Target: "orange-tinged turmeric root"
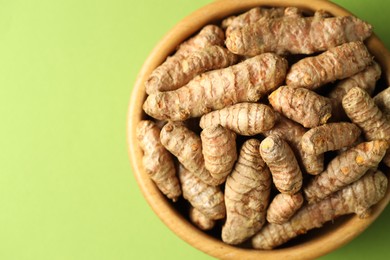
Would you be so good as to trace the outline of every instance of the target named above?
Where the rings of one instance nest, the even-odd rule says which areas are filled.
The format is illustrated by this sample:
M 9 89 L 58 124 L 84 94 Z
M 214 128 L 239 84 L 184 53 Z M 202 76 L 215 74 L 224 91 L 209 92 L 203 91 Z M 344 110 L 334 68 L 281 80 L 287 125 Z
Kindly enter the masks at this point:
M 296 211 L 300 209 L 303 204 L 304 200 L 302 193 L 299 192 L 293 195 L 282 193 L 277 194 L 271 202 L 268 208 L 267 213 L 267 222 L 277 224 L 282 224 L 288 221 L 296 212 Z
M 160 129 L 152 121 L 146 120 L 141 120 L 137 126 L 137 139 L 141 148 L 144 153 L 142 161 L 146 172 L 149 175 L 161 192 L 174 201 L 176 201 L 181 194 L 181 190 L 178 178 L 177 177 L 174 163 L 171 155 L 160 142 Z M 161 162 L 165 162 L 162 165 Z
M 286 84 L 293 87 L 302 87 L 310 89 L 315 89 L 327 83 L 347 78 L 363 70 L 372 63 L 372 57 L 363 42 L 350 42 L 330 49 L 316 56 L 304 58 L 292 65 L 289 72 L 286 77 Z
M 363 130 L 363 132 L 367 140 L 371 140 L 384 139 L 390 141 L 390 122 L 377 106 L 374 101 L 369 95 L 366 91 L 358 87 L 354 87 L 345 95 L 342 101 L 342 105 L 348 117 Z
M 166 91 L 176 89 L 187 83 L 190 79 L 204 71 L 215 68 L 221 68 L 229 66 L 223 63 L 236 62 L 236 57 L 221 47 L 224 45 L 225 37 L 224 31 L 218 26 L 209 24 L 203 27 L 196 35 L 181 43 L 174 54 L 166 59 L 160 66 L 155 69 L 145 83 L 145 89 L 147 94 L 151 94 L 160 91 Z M 201 68 L 200 66 L 205 64 L 207 65 L 208 69 Z M 204 64 L 200 64 L 198 60 L 202 60 Z
M 371 206 L 380 201 L 384 196 L 386 192 L 388 183 L 387 177 L 380 171 L 368 173 L 359 180 L 341 190 L 327 198 L 314 204 L 310 204 L 303 207 L 287 222 L 283 224 L 268 224 L 258 233 L 252 239 L 252 244 L 255 249 L 271 249 L 276 247 L 299 235 L 303 234 L 314 228 L 320 228 L 325 223 L 343 215 L 355 213 L 361 218 L 368 217 Z
M 202 151 L 204 158 L 205 163 L 205 167 L 215 179 L 220 180 L 225 180 L 227 176 L 231 172 L 235 162 L 237 158 L 236 141 L 236 134 L 220 125 L 205 128 L 200 135 L 202 142 Z
M 266 209 L 268 205 L 271 187 L 271 178 L 269 170 L 258 152 L 260 141 L 253 139 L 249 139 L 242 146 L 238 160 L 231 175 L 228 176 L 225 187 L 225 200 L 227 215 L 226 221 L 222 229 L 222 239 L 225 243 L 232 244 L 240 244 L 261 229 L 265 221 Z
M 252 56 L 267 52 L 273 52 L 279 54 L 311 54 L 316 52 L 323 51 L 347 42 L 356 41 L 362 41 L 370 36 L 372 32 L 372 26 L 353 16 L 333 17 L 324 17 L 322 12 L 311 17 L 284 16 L 279 18 L 269 19 L 261 19 L 257 22 L 232 31 L 227 35 L 226 46 L 234 53 L 242 55 Z
M 182 186 L 183 197 L 190 202 L 193 207 L 197 209 L 207 217 L 213 220 L 223 219 L 226 215 L 226 210 L 224 202 L 224 195 L 219 186 L 215 186 L 209 185 L 205 183 L 198 178 L 192 173 L 180 164 L 179 167 L 179 176 L 180 182 Z
M 231 16 L 227 18 L 225 18 L 222 22 L 222 28 L 227 30 L 225 31 L 226 35 L 229 35 L 231 31 L 232 31 L 238 28 L 241 28 L 247 25 L 252 24 L 264 18 L 274 18 L 281 17 L 283 16 L 285 12 L 285 8 L 283 7 L 269 8 L 255 7 L 246 12 L 243 13 L 237 16 Z
M 301 159 L 303 167 L 304 167 L 305 173 L 307 173 L 311 175 L 317 175 L 321 173 L 324 169 L 324 154 L 317 155 L 305 153 L 301 147 Z
M 316 176 L 305 186 L 303 190 L 306 198 L 309 203 L 315 202 L 325 198 L 332 193 L 337 191 L 349 184 L 357 180 L 369 170 L 369 169 L 376 168 L 384 156 L 389 145 L 385 140 L 376 140 L 375 141 L 365 142 L 361 143 L 339 155 L 329 162 L 325 171 Z
M 262 141 L 259 149 L 261 156 L 266 163 L 270 169 L 272 176 L 273 181 L 277 189 L 282 193 L 294 194 L 300 190 L 302 185 L 302 173 L 299 166 L 295 156 L 288 143 L 278 136 L 273 136 L 271 135 Z
M 361 133 L 360 128 L 356 125 L 352 123 L 344 122 L 340 122 L 336 123 L 330 123 L 326 124 L 313 128 L 309 130 L 302 136 L 301 143 L 302 148 L 306 153 L 318 155 L 324 153 L 328 151 L 332 151 L 341 149 L 341 148 L 350 146 L 355 143 Z
M 214 126 L 218 124 L 231 130 L 240 135 L 250 136 L 262 133 L 272 128 L 275 122 L 275 114 L 273 110 L 268 106 L 263 104 L 255 103 L 245 103 L 247 102 L 237 104 L 215 111 L 209 113 L 203 116 L 200 121 L 200 127 L 204 129 L 208 127 Z
M 292 149 L 296 155 L 301 168 L 304 172 L 312 175 L 316 175 L 322 172 L 324 167 L 324 158 L 323 154 L 319 155 L 308 154 L 304 152 L 301 146 L 301 139 L 307 130 L 301 125 L 283 116 L 276 112 L 277 118 L 275 125 L 269 130 L 263 133 L 266 136 L 276 135 L 284 139 L 289 145 Z
M 347 92 L 354 87 L 359 87 L 367 91 L 371 96 L 375 89 L 376 83 L 379 79 L 381 75 L 381 68 L 377 62 L 373 61 L 372 65 L 369 66 L 364 70 L 350 77 L 345 79 L 338 82 L 334 89 L 329 92 L 329 97 L 337 99 L 341 103 L 342 99 Z
M 301 139 L 307 130 L 301 125 L 276 112 L 275 115 L 276 120 L 274 126 L 269 130 L 263 133 L 266 137 L 273 135 L 275 135 L 279 136 L 289 143 L 290 146 L 297 150 L 300 144 Z
M 268 98 L 270 103 L 275 110 L 280 113 L 307 128 L 315 127 L 326 123 L 331 116 L 332 110 L 330 99 L 319 95 L 313 91 L 303 88 L 295 88 L 288 86 L 282 86 L 271 93 Z
M 283 58 L 271 53 L 261 55 L 257 56 L 227 68 L 206 72 L 196 77 L 186 85 L 174 91 L 162 92 L 155 93 L 148 96 L 143 106 L 144 111 L 151 116 L 157 119 L 169 119 L 175 121 L 181 121 L 193 117 L 199 117 L 213 110 L 217 110 L 241 102 L 254 102 L 259 100 L 262 96 L 278 87 L 283 81 L 285 77 L 287 68 L 287 61 Z
M 335 121 L 340 121 L 346 117 L 345 113 L 342 107 L 342 100 L 348 91 L 354 87 L 359 87 L 367 91 L 371 95 L 373 94 L 377 81 L 380 77 L 381 73 L 381 69 L 378 63 L 377 64 L 374 60 L 373 64 L 361 72 L 356 74 L 337 83 L 335 87 L 329 92 L 327 96 L 331 98 L 332 104 L 332 119 Z
M 202 152 L 202 146 L 200 137 L 197 134 L 190 130 L 181 123 L 175 122 L 168 122 L 162 129 L 160 135 L 161 142 L 167 150 L 177 157 L 180 163 L 188 170 L 198 178 L 204 182 L 210 185 L 217 185 L 221 184 L 224 180 L 217 180 L 212 177 L 209 171 L 205 168 L 204 159 Z
M 185 57 L 194 52 L 205 48 L 210 46 L 217 45 L 222 46 L 224 45 L 225 37 L 224 31 L 219 26 L 210 24 L 203 27 L 197 34 L 180 44 L 173 56 L 178 56 Z
M 217 45 L 214 45 L 189 54 L 185 57 L 177 56 L 172 57 L 155 69 L 147 80 L 145 84 L 146 93 L 149 94 L 155 93 L 159 91 L 168 91 L 177 89 L 188 83 L 191 79 L 200 74 L 207 71 L 217 69 L 224 68 L 234 64 L 238 61 L 238 56 L 232 53 L 225 48 Z

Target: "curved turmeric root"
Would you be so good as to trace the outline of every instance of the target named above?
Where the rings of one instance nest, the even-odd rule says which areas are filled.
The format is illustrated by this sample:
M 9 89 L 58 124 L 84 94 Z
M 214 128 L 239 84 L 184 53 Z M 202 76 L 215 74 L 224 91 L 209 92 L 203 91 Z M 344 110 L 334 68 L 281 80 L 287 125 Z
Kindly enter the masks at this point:
M 275 125 L 269 130 L 263 133 L 267 137 L 272 135 L 276 135 L 284 139 L 290 146 L 296 155 L 301 168 L 304 172 L 312 175 L 316 175 L 322 172 L 324 167 L 324 158 L 323 154 L 317 155 L 307 153 L 302 149 L 301 144 L 301 139 L 307 130 L 301 125 L 283 116 L 276 112 L 277 118 Z
M 205 48 L 210 46 L 217 45 L 222 46 L 224 45 L 225 37 L 223 30 L 218 26 L 210 24 L 203 27 L 196 35 L 192 37 L 180 44 L 178 48 L 174 54 L 174 56 L 178 56 L 185 57 L 194 52 Z
M 360 135 L 361 131 L 359 127 L 352 123 L 342 122 L 337 123 L 330 123 L 313 128 L 309 130 L 302 136 L 301 143 L 302 148 L 306 153 L 318 155 L 330 151 L 339 150 L 339 149 L 353 145 Z
M 257 102 L 262 96 L 278 87 L 283 81 L 285 77 L 287 68 L 287 61 L 283 58 L 271 53 L 261 55 L 257 56 L 227 68 L 207 72 L 200 75 L 191 80 L 188 84 L 174 91 L 160 92 L 149 95 L 143 105 L 144 111 L 151 116 L 159 120 L 168 119 L 175 121 L 181 121 L 193 117 L 199 117 L 213 110 L 218 110 L 237 103 L 244 102 Z
M 228 176 L 225 187 L 225 200 L 227 215 L 226 222 L 222 229 L 222 239 L 225 243 L 232 244 L 240 244 L 261 229 L 265 221 L 266 209 L 268 205 L 271 187 L 271 179 L 269 170 L 258 152 L 260 141 L 254 139 L 250 139 L 243 144 L 240 152 L 238 160 L 231 175 Z
M 296 211 L 300 209 L 304 201 L 303 194 L 299 192 L 293 195 L 282 193 L 280 193 L 274 197 L 269 206 L 267 212 L 267 222 L 277 224 L 282 224 L 288 221 L 296 212 Z
M 341 189 L 347 185 L 357 180 L 369 170 L 369 169 L 376 168 L 384 156 L 389 145 L 385 140 L 376 140 L 375 141 L 365 142 L 359 144 L 334 158 L 327 166 L 326 170 L 312 179 L 303 190 L 306 198 L 310 204 L 323 199 L 332 193 Z
M 337 83 L 335 87 L 329 92 L 327 96 L 331 99 L 332 103 L 332 119 L 335 121 L 340 121 L 346 117 L 345 113 L 342 107 L 342 98 L 346 95 L 348 91 L 354 87 L 359 87 L 367 91 L 371 96 L 375 90 L 376 82 L 380 77 L 381 73 L 381 69 L 378 63 L 374 61 L 372 65 L 368 67 L 363 71 L 356 74 Z
M 206 25 L 194 36 L 180 44 L 175 53 L 167 58 L 163 63 L 154 70 L 145 83 L 145 89 L 147 94 L 151 94 L 160 91 L 166 91 L 176 89 L 187 83 L 190 79 L 204 71 L 215 68 L 222 68 L 232 64 L 231 62 L 235 62 L 237 58 L 224 48 L 223 48 L 225 37 L 223 30 L 219 27 L 215 25 Z M 200 60 L 205 63 L 207 68 L 203 69 Z M 230 63 L 227 65 L 223 64 Z
M 206 128 L 202 131 L 200 136 L 202 141 L 202 151 L 204 158 L 205 163 L 205 167 L 215 179 L 220 180 L 226 180 L 227 175 L 231 172 L 235 162 L 237 158 L 236 141 L 236 134 L 220 125 L 214 127 L 213 126 Z
M 275 110 L 280 113 L 307 128 L 311 128 L 326 123 L 331 116 L 331 106 L 330 99 L 319 95 L 313 91 L 303 88 L 295 88 L 288 86 L 282 86 L 271 93 L 268 98 L 270 103 Z
M 215 186 L 221 184 L 224 180 L 217 180 L 212 177 L 209 171 L 205 168 L 204 159 L 202 152 L 202 146 L 200 137 L 196 134 L 187 128 L 183 124 L 176 122 L 168 122 L 162 129 L 160 135 L 161 142 L 167 150 L 169 150 L 172 154 L 176 156 L 180 163 L 187 169 L 197 177 L 207 184 Z
M 203 116 L 200 121 L 200 127 L 204 129 L 205 128 L 213 126 L 218 125 L 218 124 L 231 130 L 238 134 L 242 135 L 249 136 L 255 135 L 266 131 L 270 129 L 274 126 L 275 120 L 275 114 L 273 110 L 268 106 L 263 104 L 255 103 L 240 103 L 215 111 L 211 112 Z
M 304 58 L 292 65 L 289 72 L 286 77 L 286 84 L 293 87 L 302 87 L 310 89 L 315 89 L 327 83 L 347 78 L 363 70 L 368 66 L 371 65 L 373 59 L 363 42 L 350 42 L 330 49 L 316 56 Z
M 226 31 L 226 35 L 228 35 L 234 30 L 238 28 L 241 28 L 247 25 L 252 24 L 260 20 L 260 19 L 269 18 L 274 18 L 281 17 L 283 16 L 285 12 L 285 8 L 283 7 L 269 8 L 255 7 L 246 12 L 243 13 L 237 16 L 231 16 L 227 18 L 222 21 L 222 28 L 227 30 Z
M 226 44 L 229 50 L 236 54 L 252 56 L 267 52 L 273 52 L 279 54 L 311 54 L 316 52 L 323 51 L 347 42 L 356 41 L 362 41 L 370 36 L 372 32 L 371 25 L 353 16 L 335 17 L 326 17 L 320 12 L 311 17 L 284 16 L 279 18 L 271 19 L 261 19 L 257 22 L 232 31 L 227 35 Z
M 303 234 L 314 228 L 319 228 L 325 223 L 334 219 L 339 216 L 348 214 L 355 213 L 361 218 L 367 217 L 371 206 L 380 201 L 384 196 L 386 192 L 388 183 L 387 177 L 380 171 L 368 173 L 357 181 L 325 199 L 314 204 L 307 205 L 302 208 L 287 222 L 283 224 L 269 224 L 252 238 L 252 244 L 254 248 L 261 249 L 271 249 L 276 247 L 299 235 Z
M 342 101 L 342 105 L 348 117 L 363 130 L 363 132 L 367 140 L 373 140 L 382 139 L 390 141 L 390 123 L 366 91 L 358 87 L 354 87 L 345 95 Z
M 174 201 L 176 201 L 181 194 L 181 190 L 178 178 L 177 177 L 174 163 L 171 155 L 160 142 L 160 130 L 153 121 L 145 120 L 141 120 L 137 126 L 137 139 L 141 148 L 144 153 L 142 161 L 146 172 L 154 182 L 161 192 Z M 164 165 L 160 163 L 164 161 Z
M 212 186 L 207 184 L 203 182 L 193 174 L 189 171 L 182 166 L 184 165 L 179 165 L 179 171 L 178 173 L 181 185 L 182 185 L 183 197 L 190 202 L 191 205 L 202 213 L 207 217 L 213 220 L 223 219 L 226 214 L 226 210 L 224 202 L 224 195 L 221 190 L 219 186 Z
M 300 190 L 302 185 L 302 174 L 295 156 L 292 150 L 288 144 L 283 139 L 278 136 L 269 136 L 262 141 L 259 150 L 262 157 L 270 169 L 273 181 L 276 187 L 279 191 L 283 193 L 294 194 Z
M 236 63 L 239 57 L 237 56 L 221 46 L 214 45 L 189 54 L 185 57 L 179 56 L 175 56 L 170 58 L 165 62 L 154 70 L 145 83 L 145 89 L 147 94 L 151 94 L 160 91 L 169 91 L 177 89 L 186 84 L 197 75 L 210 70 L 224 68 Z

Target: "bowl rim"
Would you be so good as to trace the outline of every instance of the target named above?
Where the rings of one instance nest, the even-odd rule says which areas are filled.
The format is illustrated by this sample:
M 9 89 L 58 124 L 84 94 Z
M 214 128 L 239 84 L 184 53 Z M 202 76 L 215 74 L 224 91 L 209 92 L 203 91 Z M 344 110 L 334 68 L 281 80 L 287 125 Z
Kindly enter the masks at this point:
M 127 135 L 128 153 L 132 169 L 138 185 L 142 193 L 149 205 L 155 213 L 168 227 L 172 231 L 183 240 L 194 247 L 214 257 L 222 259 L 252 259 L 262 257 L 262 259 L 273 259 L 277 257 L 288 257 L 292 259 L 312 259 L 326 254 L 346 244 L 364 231 L 370 224 L 374 222 L 390 201 L 390 186 L 384 198 L 372 208 L 372 214 L 367 219 L 360 219 L 356 216 L 349 217 L 336 228 L 331 229 L 324 235 L 315 237 L 311 240 L 289 247 L 271 250 L 262 250 L 238 248 L 224 243 L 222 241 L 208 235 L 194 226 L 181 215 L 176 210 L 168 200 L 157 188 L 143 169 L 142 162 L 142 150 L 137 146 L 136 129 L 137 124 L 145 114 L 142 110 L 142 105 L 146 97 L 144 82 L 153 69 L 163 62 L 168 55 L 172 53 L 178 44 L 198 31 L 202 26 L 219 20 L 230 15 L 239 13 L 257 6 L 295 6 L 304 10 L 311 11 L 322 9 L 336 16 L 353 15 L 353 14 L 335 3 L 325 0 L 313 0 L 309 1 L 293 0 L 217 0 L 196 10 L 177 23 L 158 43 L 148 56 L 140 70 L 133 87 L 128 108 L 127 123 Z M 384 45 L 374 33 L 370 38 L 365 41 L 369 49 L 382 68 L 382 73 L 386 73 L 386 82 L 389 86 L 390 78 L 390 54 Z M 389 172 L 385 173 L 389 178 Z

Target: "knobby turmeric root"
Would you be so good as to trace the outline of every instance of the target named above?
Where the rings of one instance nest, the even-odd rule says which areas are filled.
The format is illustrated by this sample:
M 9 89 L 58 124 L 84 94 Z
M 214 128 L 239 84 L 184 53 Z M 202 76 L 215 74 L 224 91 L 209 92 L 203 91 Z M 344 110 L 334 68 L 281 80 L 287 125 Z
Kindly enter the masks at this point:
M 161 142 L 166 149 L 176 156 L 180 163 L 182 163 L 184 167 L 197 177 L 207 184 L 215 186 L 221 184 L 222 180 L 217 180 L 212 177 L 209 171 L 205 168 L 204 159 L 202 152 L 202 146 L 200 137 L 192 131 L 185 127 L 182 123 L 168 122 L 162 129 L 160 135 Z
M 342 107 L 342 99 L 348 91 L 354 87 L 359 87 L 367 91 L 370 95 L 373 94 L 377 81 L 380 77 L 381 73 L 381 69 L 378 63 L 373 62 L 373 64 L 361 72 L 356 74 L 337 83 L 335 87 L 329 92 L 327 96 L 331 99 L 332 103 L 332 119 L 336 121 L 340 121 L 346 117 L 345 113 Z
M 373 57 L 368 51 L 363 42 L 350 42 L 330 49 L 316 56 L 304 58 L 292 65 L 289 72 L 286 77 L 286 84 L 293 87 L 302 87 L 310 89 L 315 89 L 327 83 L 347 78 L 363 70 L 372 63 Z
M 306 198 L 309 203 L 315 202 L 325 198 L 332 193 L 337 191 L 349 184 L 357 180 L 370 169 L 376 168 L 384 156 L 389 145 L 385 140 L 376 140 L 375 141 L 365 142 L 361 143 L 341 154 L 337 156 L 328 163 L 326 170 L 313 178 L 309 182 L 303 189 Z
M 314 92 L 304 88 L 295 88 L 288 86 L 282 86 L 271 93 L 268 98 L 271 105 L 276 111 L 308 128 L 316 127 L 327 122 L 327 121 L 331 116 L 332 109 L 330 101 L 328 98 L 321 96 Z
M 222 68 L 230 65 L 237 61 L 237 57 L 222 47 L 224 43 L 225 37 L 223 30 L 219 27 L 215 25 L 206 25 L 198 34 L 180 44 L 177 50 L 173 55 L 168 57 L 163 63 L 154 70 L 145 83 L 145 89 L 147 94 L 151 94 L 160 91 L 167 91 L 176 89 L 187 83 L 190 79 L 204 71 L 215 68 Z M 202 61 L 206 68 L 202 67 Z
M 231 16 L 223 20 L 221 24 L 223 29 L 227 29 L 226 30 L 225 34 L 229 36 L 230 32 L 238 28 L 241 28 L 249 24 L 252 24 L 258 21 L 263 18 L 274 18 L 281 17 L 283 16 L 285 12 L 285 7 L 269 8 L 255 7 L 244 13 L 237 16 Z
M 211 112 L 201 117 L 200 123 L 200 127 L 204 129 L 208 127 L 214 126 L 218 124 L 231 130 L 238 134 L 248 136 L 252 136 L 266 131 L 272 128 L 275 122 L 275 114 L 273 110 L 268 106 L 263 104 L 255 103 L 240 103 L 215 111 Z
M 276 195 L 270 204 L 267 211 L 267 222 L 277 224 L 282 224 L 288 221 L 296 212 L 296 211 L 300 209 L 303 204 L 304 200 L 302 193 L 298 192 L 298 193 L 292 195 L 283 193 L 280 193 Z
M 317 175 L 321 173 L 324 169 L 324 154 L 317 155 L 305 153 L 301 148 L 301 159 L 303 167 L 304 167 L 305 173 L 312 175 Z
M 205 128 L 200 135 L 202 143 L 202 151 L 205 163 L 205 167 L 210 173 L 214 179 L 221 180 L 223 183 L 226 179 L 227 175 L 231 172 L 235 162 L 237 158 L 236 141 L 236 134 L 220 125 Z
M 224 201 L 224 195 L 219 186 L 215 186 L 209 185 L 203 182 L 192 173 L 188 170 L 182 165 L 179 165 L 179 171 L 178 173 L 181 185 L 182 185 L 183 197 L 190 202 L 191 205 L 202 213 L 208 218 L 215 220 L 222 219 L 226 216 L 226 211 Z
M 332 151 L 341 149 L 341 148 L 350 146 L 356 142 L 361 133 L 360 128 L 356 125 L 352 123 L 342 122 L 337 123 L 330 123 L 326 124 L 313 128 L 309 130 L 302 136 L 301 143 L 302 148 L 306 153 L 318 155 L 324 153 L 328 151 Z
M 227 49 L 217 45 L 211 46 L 189 54 L 185 57 L 178 56 L 172 57 L 154 70 L 148 79 L 145 84 L 145 89 L 147 94 L 151 94 L 160 91 L 168 91 L 177 89 L 186 84 L 197 75 L 210 70 L 224 68 L 236 63 L 238 59 L 236 55 L 227 50 Z
M 348 42 L 357 41 L 363 41 L 371 35 L 372 31 L 371 25 L 353 16 L 335 17 L 324 17 L 323 12 L 320 12 L 311 17 L 283 16 L 283 17 L 271 19 L 261 19 L 257 22 L 249 24 L 246 26 L 233 30 L 227 35 L 226 44 L 229 50 L 236 54 L 252 56 L 267 52 L 272 52 L 283 55 L 290 53 L 293 54 L 311 54 L 316 52 L 328 50 L 328 49 Z
M 181 190 L 178 178 L 177 177 L 174 163 L 171 155 L 160 142 L 160 129 L 152 121 L 146 120 L 141 120 L 137 126 L 137 139 L 140 146 L 144 153 L 142 161 L 145 170 L 150 177 L 162 193 L 174 201 L 177 201 L 178 197 L 181 196 Z
M 381 68 L 377 62 L 373 61 L 371 65 L 361 72 L 358 73 L 337 83 L 337 84 L 329 93 L 329 97 L 337 99 L 341 103 L 342 99 L 347 92 L 354 87 L 359 87 L 367 91 L 371 95 L 374 91 L 376 83 L 379 79 L 381 75 Z
M 269 201 L 271 186 L 271 179 L 269 170 L 258 152 L 259 150 L 260 141 L 253 139 L 249 139 L 242 146 L 238 160 L 231 175 L 228 176 L 225 187 L 226 221 L 222 229 L 222 239 L 225 243 L 232 244 L 240 244 L 260 230 L 265 222 L 266 211 Z
M 380 171 L 368 173 L 359 180 L 339 191 L 333 194 L 329 197 L 314 204 L 310 204 L 305 206 L 300 210 L 287 222 L 283 224 L 268 224 L 258 233 L 252 239 L 252 247 L 259 249 L 271 249 L 276 247 L 299 235 L 303 234 L 314 228 L 320 228 L 323 224 L 336 218 L 342 215 L 356 213 L 360 218 L 364 218 L 368 216 L 370 207 L 379 202 L 384 196 L 386 192 L 388 183 L 387 177 Z
M 295 156 L 288 143 L 278 136 L 269 136 L 262 141 L 259 150 L 262 157 L 270 169 L 273 181 L 277 189 L 282 193 L 294 194 L 300 190 L 302 185 L 302 174 Z
M 263 133 L 267 137 L 272 135 L 276 135 L 285 140 L 289 145 L 297 156 L 297 159 L 301 167 L 304 172 L 312 175 L 316 175 L 322 172 L 324 167 L 324 158 L 323 154 L 317 155 L 305 153 L 301 146 L 301 139 L 307 130 L 301 125 L 283 116 L 276 112 L 277 118 L 275 125 L 269 130 Z
M 175 121 L 181 121 L 193 117 L 199 117 L 213 110 L 217 110 L 241 102 L 254 102 L 259 100 L 262 96 L 278 87 L 283 81 L 285 77 L 287 68 L 287 61 L 283 58 L 270 53 L 260 55 L 224 69 L 215 70 L 204 73 L 196 77 L 186 85 L 174 91 L 162 92 L 155 93 L 148 96 L 143 106 L 144 111 L 151 116 L 157 119 L 169 119 Z
M 342 101 L 342 105 L 348 117 L 363 130 L 363 132 L 367 140 L 373 140 L 382 139 L 390 141 L 390 123 L 381 111 L 376 105 L 373 99 L 369 95 L 366 91 L 358 87 L 354 87 L 345 95 Z
M 275 118 L 276 118 L 274 126 L 269 130 L 263 133 L 266 137 L 273 135 L 275 136 L 275 135 L 279 136 L 289 143 L 290 146 L 294 149 L 298 150 L 298 148 L 300 144 L 302 136 L 306 133 L 307 130 L 301 125 L 276 112 L 275 114 Z
M 185 57 L 194 52 L 205 48 L 211 46 L 216 45 L 223 46 L 225 39 L 224 31 L 218 26 L 210 24 L 203 27 L 196 35 L 180 44 L 173 56 Z

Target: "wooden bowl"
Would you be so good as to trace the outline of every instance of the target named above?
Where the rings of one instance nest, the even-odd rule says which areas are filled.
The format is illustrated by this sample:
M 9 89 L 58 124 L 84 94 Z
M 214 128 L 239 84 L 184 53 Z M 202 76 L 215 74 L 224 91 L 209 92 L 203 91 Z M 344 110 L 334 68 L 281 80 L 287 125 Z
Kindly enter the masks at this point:
M 355 216 L 344 217 L 331 224 L 326 225 L 318 231 L 308 233 L 302 238 L 284 248 L 269 250 L 260 250 L 241 248 L 225 244 L 220 240 L 198 229 L 188 221 L 176 206 L 168 200 L 159 191 L 144 170 L 142 164 L 142 152 L 136 141 L 136 127 L 138 122 L 146 117 L 142 109 L 142 105 L 146 97 L 144 83 L 150 73 L 170 55 L 180 43 L 207 24 L 216 22 L 230 15 L 237 14 L 258 6 L 295 6 L 304 10 L 311 11 L 322 9 L 336 16 L 350 15 L 351 13 L 336 4 L 323 0 L 313 0 L 309 1 L 295 0 L 220 0 L 207 5 L 191 14 L 178 23 L 174 28 L 169 31 L 153 50 L 145 62 L 137 78 L 130 101 L 128 116 L 128 140 L 129 154 L 135 176 L 143 195 L 154 211 L 159 217 L 171 230 L 188 243 L 198 249 L 210 255 L 220 259 L 279 259 L 288 257 L 288 259 L 312 259 L 328 253 L 347 243 L 364 231 L 380 214 L 387 205 L 390 199 L 390 193 L 389 189 L 383 199 L 373 207 L 372 215 L 366 219 L 360 219 Z M 382 67 L 384 78 L 388 86 L 390 80 L 390 54 L 379 39 L 374 35 L 367 40 L 368 48 Z

